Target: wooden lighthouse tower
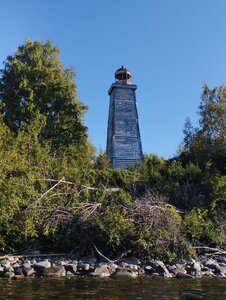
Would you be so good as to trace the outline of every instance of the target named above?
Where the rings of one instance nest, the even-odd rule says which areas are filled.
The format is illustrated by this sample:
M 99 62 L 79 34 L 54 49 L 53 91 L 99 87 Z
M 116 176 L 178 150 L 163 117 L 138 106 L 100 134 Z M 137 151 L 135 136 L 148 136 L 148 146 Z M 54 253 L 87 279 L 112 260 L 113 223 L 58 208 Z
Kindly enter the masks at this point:
M 131 83 L 130 79 L 132 75 L 128 69 L 122 66 L 115 73 L 115 83 L 112 84 L 108 92 L 110 98 L 107 138 L 107 154 L 110 160 L 112 169 L 125 169 L 130 166 L 132 166 L 136 163 L 140 163 L 143 161 L 143 157 L 141 141 L 139 128 L 138 115 L 136 103 L 136 95 L 135 93 L 137 86 Z

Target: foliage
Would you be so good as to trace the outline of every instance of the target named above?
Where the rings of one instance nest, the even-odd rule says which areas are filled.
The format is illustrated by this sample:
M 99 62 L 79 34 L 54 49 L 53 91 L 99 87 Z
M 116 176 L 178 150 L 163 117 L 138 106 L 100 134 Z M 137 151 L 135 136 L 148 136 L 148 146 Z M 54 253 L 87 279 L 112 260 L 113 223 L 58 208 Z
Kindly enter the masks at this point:
M 25 44 L 19 47 L 14 55 L 7 57 L 3 70 L 1 70 L 2 76 L 0 80 L 0 93 L 1 111 L 5 123 L 9 126 L 12 131 L 16 132 L 22 127 L 27 124 L 31 124 L 38 114 L 46 116 L 46 121 L 39 136 L 40 140 L 51 140 L 53 150 L 72 144 L 78 145 L 85 142 L 87 137 L 86 129 L 82 121 L 84 112 L 87 108 L 77 99 L 76 92 L 76 86 L 74 82 L 74 74 L 73 70 L 64 68 L 59 58 L 59 50 L 53 46 L 51 42 L 42 42 L 26 40 Z
M 144 259 L 157 257 L 161 259 L 172 259 L 176 257 L 190 257 L 195 256 L 193 245 L 200 244 L 225 247 L 226 243 L 225 143 L 224 139 L 225 125 L 225 104 L 226 90 L 224 86 L 212 90 L 204 86 L 199 109 L 199 127 L 195 128 L 187 118 L 184 129 L 184 139 L 178 155 L 167 160 L 156 155 L 146 155 L 143 164 L 127 170 L 114 170 L 110 168 L 106 154 L 101 152 L 95 158 L 95 152 L 87 137 L 87 130 L 83 123 L 83 115 L 86 108 L 77 98 L 73 70 L 65 69 L 60 61 L 58 50 L 49 42 L 34 42 L 27 40 L 13 55 L 8 57 L 0 79 L 0 243 L 0 252 L 4 253 L 21 251 L 37 248 L 41 250 L 72 251 L 85 255 L 94 254 L 94 244 L 107 255 L 114 257 L 126 252 Z

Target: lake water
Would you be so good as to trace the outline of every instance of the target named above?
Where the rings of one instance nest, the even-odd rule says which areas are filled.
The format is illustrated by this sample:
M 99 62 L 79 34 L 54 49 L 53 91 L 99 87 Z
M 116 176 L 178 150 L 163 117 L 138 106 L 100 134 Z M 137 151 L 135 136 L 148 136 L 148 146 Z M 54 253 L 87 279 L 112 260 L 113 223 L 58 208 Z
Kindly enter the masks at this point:
M 153 300 L 162 299 L 166 300 L 175 299 L 194 299 L 217 300 L 226 300 L 226 278 L 213 278 L 191 279 L 168 279 L 160 278 L 156 279 L 148 278 L 140 278 L 136 279 L 124 278 L 119 278 L 97 279 L 86 277 L 88 278 L 28 278 L 16 280 L 0 279 L 0 300 L 59 300 L 69 299 L 82 300 L 87 300 L 91 299 L 96 300 Z

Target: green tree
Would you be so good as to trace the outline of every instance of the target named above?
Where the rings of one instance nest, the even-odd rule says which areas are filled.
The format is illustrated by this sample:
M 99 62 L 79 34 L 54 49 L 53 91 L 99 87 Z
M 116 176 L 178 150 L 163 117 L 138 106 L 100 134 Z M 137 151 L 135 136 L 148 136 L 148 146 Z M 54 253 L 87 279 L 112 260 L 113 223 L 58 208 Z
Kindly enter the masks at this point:
M 184 128 L 184 138 L 182 150 L 180 157 L 184 163 L 188 163 L 190 161 L 196 164 L 203 169 L 208 169 L 210 172 L 210 164 L 212 167 L 212 172 L 218 171 L 225 174 L 226 156 L 225 135 L 226 113 L 226 89 L 223 85 L 218 88 L 210 90 L 207 85 L 204 85 L 198 112 L 199 118 L 199 127 L 193 128 L 189 119 L 186 120 Z
M 4 69 L 1 70 L 2 76 L 0 80 L 0 107 L 5 123 L 9 126 L 12 131 L 16 132 L 25 124 L 31 124 L 38 114 L 43 114 L 46 118 L 46 123 L 39 136 L 39 140 L 51 140 L 53 150 L 72 144 L 80 145 L 87 141 L 87 130 L 83 123 L 83 115 L 86 109 L 85 105 L 78 101 L 76 93 L 76 86 L 74 82 L 75 74 L 71 68 L 64 68 L 59 57 L 59 51 L 50 41 L 44 42 L 26 40 L 25 44 L 19 47 L 15 53 L 7 58 L 4 64 Z

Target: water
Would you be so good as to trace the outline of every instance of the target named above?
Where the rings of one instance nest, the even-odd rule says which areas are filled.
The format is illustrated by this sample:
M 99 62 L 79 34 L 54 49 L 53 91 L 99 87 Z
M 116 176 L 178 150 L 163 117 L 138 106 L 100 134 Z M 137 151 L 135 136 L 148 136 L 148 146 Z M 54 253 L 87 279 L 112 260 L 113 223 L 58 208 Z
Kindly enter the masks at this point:
M 218 300 L 226 300 L 226 278 L 213 278 L 191 279 L 168 279 L 160 278 L 156 279 L 146 278 L 133 279 L 127 278 L 112 278 L 104 279 L 82 278 L 27 278 L 16 280 L 0 279 L 0 300 L 65 300 L 63 299 L 87 300 L 91 299 L 96 300 L 155 300 L 163 299 L 165 300 L 178 299 L 186 300 L 193 299 Z

